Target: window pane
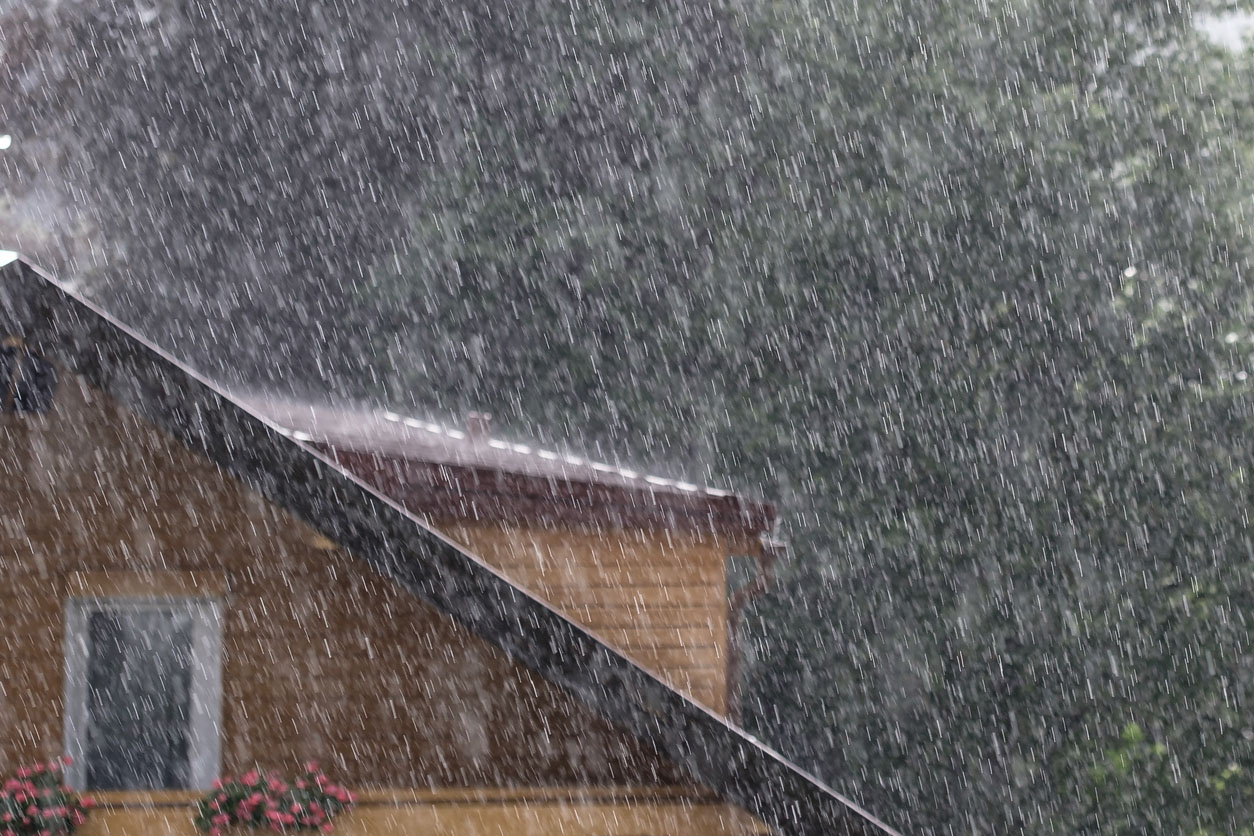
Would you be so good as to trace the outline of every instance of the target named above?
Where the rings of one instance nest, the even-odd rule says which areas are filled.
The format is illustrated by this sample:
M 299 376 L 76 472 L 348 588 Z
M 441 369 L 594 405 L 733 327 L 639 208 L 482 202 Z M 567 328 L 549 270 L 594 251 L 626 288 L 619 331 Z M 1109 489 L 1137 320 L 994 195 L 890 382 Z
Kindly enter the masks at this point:
M 189 780 L 189 726 L 192 620 L 189 613 L 170 610 L 107 610 L 90 613 L 88 626 L 87 719 L 86 766 L 88 787 L 99 789 L 151 789 L 188 787 Z

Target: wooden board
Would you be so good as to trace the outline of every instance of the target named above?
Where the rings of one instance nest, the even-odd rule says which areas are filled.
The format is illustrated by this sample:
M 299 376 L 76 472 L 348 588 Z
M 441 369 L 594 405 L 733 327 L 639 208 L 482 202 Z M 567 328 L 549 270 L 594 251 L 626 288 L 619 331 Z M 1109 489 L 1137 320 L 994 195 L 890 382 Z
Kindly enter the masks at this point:
M 418 791 L 414 800 L 364 801 L 356 809 L 335 819 L 333 831 L 341 836 L 577 836 L 757 836 L 771 832 L 766 826 L 735 808 L 705 800 L 640 795 L 598 799 L 561 796 L 557 791 L 546 798 L 482 797 L 464 793 L 442 796 Z M 124 805 L 103 806 L 78 832 L 83 836 L 193 836 L 192 811 L 187 801 L 163 801 L 159 798 L 149 805 L 137 798 Z
M 730 549 L 740 545 L 700 533 L 635 530 L 598 532 L 538 527 L 504 526 L 488 522 L 449 519 L 436 521 L 438 527 L 510 578 L 695 699 L 716 711 L 726 713 L 727 625 L 726 562 Z

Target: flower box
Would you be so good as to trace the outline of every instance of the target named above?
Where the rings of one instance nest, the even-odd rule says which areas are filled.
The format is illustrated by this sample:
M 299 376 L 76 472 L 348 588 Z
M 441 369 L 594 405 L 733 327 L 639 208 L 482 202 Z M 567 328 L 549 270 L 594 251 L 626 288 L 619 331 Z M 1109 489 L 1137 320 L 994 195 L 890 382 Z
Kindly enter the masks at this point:
M 262 773 L 260 769 L 254 769 L 237 778 L 227 776 L 214 782 L 214 788 L 198 803 L 195 819 L 196 828 L 213 836 L 221 836 L 244 829 L 262 829 L 274 832 L 332 831 L 334 818 L 355 805 L 356 795 L 329 779 L 316 763 L 307 764 L 303 773 L 290 781 L 281 778 L 277 772 Z

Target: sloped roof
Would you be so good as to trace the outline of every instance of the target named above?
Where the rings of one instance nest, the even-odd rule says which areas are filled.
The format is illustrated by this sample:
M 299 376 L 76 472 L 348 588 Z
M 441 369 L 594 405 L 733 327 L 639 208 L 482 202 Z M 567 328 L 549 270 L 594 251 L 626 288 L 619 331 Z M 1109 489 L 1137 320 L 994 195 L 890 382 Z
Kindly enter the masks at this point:
M 472 439 L 465 431 L 393 412 L 360 405 L 329 404 L 275 397 L 260 393 L 232 393 L 240 402 L 293 433 L 298 440 L 322 442 L 337 449 L 374 452 L 440 464 L 483 468 L 524 475 L 595 483 L 611 487 L 636 488 L 646 487 L 657 493 L 673 493 L 721 498 L 732 495 L 730 491 L 644 474 L 629 468 L 597 461 L 589 458 L 495 438 Z
M 748 500 L 729 491 L 643 473 L 574 454 L 488 437 L 477 437 L 432 422 L 359 405 L 332 405 L 252 393 L 232 393 L 233 397 L 299 441 L 313 445 L 409 509 L 426 515 L 529 521 L 650 526 L 672 529 L 692 529 L 752 536 L 772 530 L 776 511 L 770 504 Z
M 348 549 L 353 554 L 571 694 L 589 708 L 674 760 L 697 780 L 787 834 L 819 835 L 893 833 L 889 828 L 757 740 L 686 697 L 510 581 L 474 555 L 443 537 L 395 502 L 384 497 L 313 447 L 300 443 L 249 408 L 12 253 L 0 253 L 0 332 L 22 334 L 30 347 L 107 394 Z

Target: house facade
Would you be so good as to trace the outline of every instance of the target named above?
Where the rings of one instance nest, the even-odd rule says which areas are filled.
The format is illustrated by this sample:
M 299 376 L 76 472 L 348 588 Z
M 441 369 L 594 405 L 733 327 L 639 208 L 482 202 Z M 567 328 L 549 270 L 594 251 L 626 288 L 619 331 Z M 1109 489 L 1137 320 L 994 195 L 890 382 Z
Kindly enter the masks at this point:
M 34 760 L 73 754 L 70 780 L 103 800 L 83 833 L 192 833 L 191 806 L 216 777 L 260 765 L 290 772 L 312 759 L 360 794 L 361 804 L 335 825 L 343 833 L 702 834 L 884 832 L 878 822 L 727 723 L 725 556 L 752 547 L 770 515 L 765 508 L 677 485 L 635 486 L 629 473 L 602 480 L 559 479 L 536 461 L 531 470 L 484 465 L 486 441 L 443 460 L 414 446 L 358 443 L 217 390 L 16 258 L 0 267 L 0 333 L 12 350 L 0 358 L 9 380 L 0 417 L 0 566 L 9 582 L 0 593 L 0 773 Z

